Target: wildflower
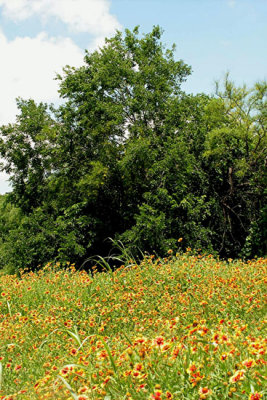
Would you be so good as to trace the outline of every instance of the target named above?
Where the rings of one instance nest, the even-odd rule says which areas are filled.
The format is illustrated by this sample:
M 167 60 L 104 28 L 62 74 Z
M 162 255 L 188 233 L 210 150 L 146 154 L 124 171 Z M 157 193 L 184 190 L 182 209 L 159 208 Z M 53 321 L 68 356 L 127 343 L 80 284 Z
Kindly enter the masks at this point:
M 229 381 L 231 382 L 229 383 L 235 383 L 239 381 L 239 380 L 243 380 L 244 378 L 244 376 L 245 370 L 240 370 L 236 371 L 232 377 L 231 377 Z
M 200 399 L 205 399 L 212 393 L 211 389 L 210 389 L 207 387 L 200 387 L 199 390 Z
M 259 393 L 255 392 L 251 394 L 250 393 L 248 400 L 260 400 L 262 397 L 263 396 Z
M 157 400 L 162 400 L 161 394 L 162 396 L 162 391 L 158 390 L 154 392 L 155 393 L 151 395 L 150 399 Z
M 60 375 L 65 376 L 67 376 L 69 372 L 69 368 L 67 367 L 65 367 L 61 369 L 60 374 Z
M 256 364 L 255 360 L 251 359 L 246 359 L 248 360 L 244 360 L 242 363 L 242 365 L 243 365 L 248 368 L 249 368 L 255 365 Z
M 167 391 L 166 394 L 166 398 L 172 400 L 173 398 L 173 396 L 171 392 Z
M 216 332 L 213 336 L 213 340 L 214 342 L 218 342 L 219 340 L 219 334 L 217 333 Z
M 199 371 L 196 371 L 198 372 L 192 374 L 190 380 L 190 382 L 194 388 L 204 377 L 204 375 L 201 375 Z
M 191 375 L 191 374 L 196 372 L 197 368 L 195 364 L 190 364 L 189 368 L 185 371 L 190 375 Z
M 160 346 L 164 344 L 164 338 L 162 337 L 156 337 L 158 338 L 154 339 L 153 343 L 156 345 Z
M 76 371 L 76 375 L 78 375 L 82 377 L 86 376 L 85 375 L 85 371 L 82 369 Z
M 143 365 L 141 363 L 137 363 L 139 364 L 136 364 L 134 368 L 136 371 L 140 371 L 143 370 Z
M 137 391 L 144 390 L 146 386 L 146 384 L 143 384 L 139 385 L 138 389 L 137 390 Z
M 79 395 L 80 393 L 84 393 L 90 390 L 89 389 L 87 386 L 85 386 L 81 387 L 78 391 Z
M 108 376 L 104 379 L 103 383 L 104 385 L 108 383 L 110 379 L 110 376 Z
M 200 331 L 201 336 L 203 336 L 208 333 L 209 329 L 207 327 L 203 326 L 201 329 L 201 333 Z

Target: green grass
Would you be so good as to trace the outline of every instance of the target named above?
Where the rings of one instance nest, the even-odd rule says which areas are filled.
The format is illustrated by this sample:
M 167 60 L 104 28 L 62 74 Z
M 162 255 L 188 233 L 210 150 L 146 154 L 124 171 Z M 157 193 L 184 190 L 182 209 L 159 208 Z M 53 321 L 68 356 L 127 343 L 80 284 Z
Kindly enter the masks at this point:
M 75 270 L 73 266 L 63 269 L 58 265 L 50 265 L 35 273 L 23 271 L 21 277 L 6 275 L 0 278 L 0 399 L 74 399 L 78 400 L 95 399 L 115 400 L 168 399 L 264 399 L 264 357 L 266 345 L 264 326 L 264 307 L 266 259 L 259 259 L 244 263 L 240 261 L 221 262 L 210 256 L 193 256 L 188 253 L 175 256 L 171 253 L 164 260 L 146 256 L 141 264 L 128 268 L 122 267 L 114 272 L 99 272 L 95 269 L 93 274 Z

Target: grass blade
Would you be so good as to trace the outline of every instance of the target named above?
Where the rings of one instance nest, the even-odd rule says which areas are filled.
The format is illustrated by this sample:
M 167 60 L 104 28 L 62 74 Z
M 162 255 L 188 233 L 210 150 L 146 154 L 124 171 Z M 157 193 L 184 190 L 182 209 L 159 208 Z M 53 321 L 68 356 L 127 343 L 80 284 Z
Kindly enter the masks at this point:
M 10 317 L 12 317 L 11 308 L 10 304 L 7 300 L 7 305 Z
M 75 333 L 71 331 L 67 330 L 66 330 L 69 335 L 75 339 L 78 343 L 81 348 L 82 344 L 82 343 L 79 336 L 78 331 L 76 326 L 73 328 L 75 329 Z
M 115 373 L 117 373 L 117 368 L 115 364 L 114 359 L 111 353 L 110 349 L 107 344 L 101 336 L 98 336 L 101 341 L 103 344 L 108 354 L 113 368 Z
M 64 378 L 59 375 L 58 374 L 57 379 L 60 379 L 63 383 L 65 386 L 69 391 L 74 400 L 78 400 L 78 396 L 77 395 L 69 384 Z

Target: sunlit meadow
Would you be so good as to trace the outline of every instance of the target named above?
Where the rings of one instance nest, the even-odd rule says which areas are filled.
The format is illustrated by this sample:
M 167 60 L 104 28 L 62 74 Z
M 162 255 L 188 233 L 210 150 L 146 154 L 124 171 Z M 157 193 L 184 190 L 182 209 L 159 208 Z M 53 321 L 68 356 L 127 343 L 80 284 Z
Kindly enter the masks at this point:
M 21 271 L 21 277 L 2 275 L 0 282 L 0 399 L 10 400 L 15 399 L 137 400 L 146 399 L 156 400 L 175 399 L 264 399 L 264 372 L 266 365 L 264 358 L 266 343 L 264 327 L 264 300 L 267 259 L 258 259 L 246 263 L 239 261 L 219 261 L 211 256 L 180 254 L 174 255 L 171 251 L 164 260 L 148 255 L 140 265 L 123 266 L 114 272 L 102 272 L 94 269 L 94 273 L 76 270 L 73 266 L 64 267 L 49 265 L 37 272 Z

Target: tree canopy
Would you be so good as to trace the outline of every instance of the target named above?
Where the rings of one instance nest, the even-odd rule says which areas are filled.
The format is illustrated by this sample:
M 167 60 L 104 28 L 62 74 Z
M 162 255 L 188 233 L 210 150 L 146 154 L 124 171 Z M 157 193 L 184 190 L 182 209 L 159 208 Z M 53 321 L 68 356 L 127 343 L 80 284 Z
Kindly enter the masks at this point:
M 0 127 L 0 154 L 3 160 L 1 170 L 9 173 L 12 190 L 1 204 L 3 218 L 0 222 L 0 246 L 2 253 L 0 264 L 14 270 L 25 265 L 32 268 L 51 260 L 68 261 L 80 264 L 88 257 L 94 254 L 107 255 L 111 245 L 106 239 L 110 237 L 121 240 L 135 255 L 138 250 L 164 254 L 170 248 L 176 249 L 178 238 L 183 237 L 184 246 L 203 249 L 227 257 L 246 257 L 265 254 L 266 250 L 266 208 L 264 201 L 266 182 L 266 82 L 258 82 L 251 90 L 244 86 L 238 89 L 226 75 L 222 89 L 218 83 L 214 95 L 189 95 L 182 91 L 182 84 L 191 72 L 191 68 L 181 60 L 175 61 L 175 48 L 166 49 L 161 42 L 162 30 L 155 26 L 151 33 L 141 36 L 137 27 L 133 31 L 117 32 L 100 50 L 85 53 L 84 66 L 77 68 L 67 66 L 57 78 L 60 84 L 59 94 L 65 101 L 58 108 L 31 100 L 18 99 L 19 114 L 15 123 Z

